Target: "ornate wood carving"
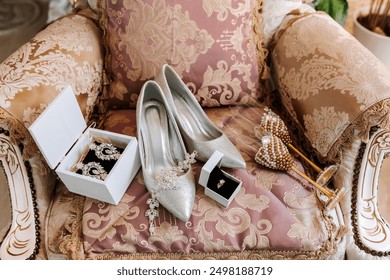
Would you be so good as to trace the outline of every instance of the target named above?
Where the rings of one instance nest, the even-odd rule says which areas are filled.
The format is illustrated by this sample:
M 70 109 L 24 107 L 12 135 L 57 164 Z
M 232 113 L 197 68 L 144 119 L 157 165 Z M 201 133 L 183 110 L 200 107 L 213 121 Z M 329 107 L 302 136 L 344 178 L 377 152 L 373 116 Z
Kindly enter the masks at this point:
M 19 148 L 10 142 L 8 136 L 4 134 L 0 134 L 0 156 L 8 181 L 12 207 L 12 221 L 11 226 L 8 232 L 0 246 L 0 259 L 29 259 L 35 252 L 38 235 L 34 210 L 33 196 L 31 190 L 31 184 L 28 171 L 23 161 Z
M 353 198 L 353 217 L 352 217 L 355 236 L 359 247 L 372 254 L 380 256 L 388 255 L 390 248 L 390 227 L 382 217 L 378 209 L 377 202 L 378 184 L 381 168 L 383 161 L 390 153 L 390 131 L 381 129 L 375 132 L 365 147 L 364 153 L 358 161 L 361 160 L 360 168 L 354 171 L 359 173 L 357 183 L 355 186 Z

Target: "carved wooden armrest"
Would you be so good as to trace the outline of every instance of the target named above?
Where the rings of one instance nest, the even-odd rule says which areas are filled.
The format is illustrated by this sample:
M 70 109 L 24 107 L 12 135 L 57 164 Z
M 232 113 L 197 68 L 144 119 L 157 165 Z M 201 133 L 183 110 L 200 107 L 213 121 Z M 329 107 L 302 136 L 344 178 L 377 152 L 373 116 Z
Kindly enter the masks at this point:
M 1 198 L 2 204 L 0 205 L 1 211 L 1 222 L 0 226 L 2 230 L 0 234 L 0 259 L 20 258 L 25 259 L 29 258 L 37 253 L 38 245 L 36 241 L 39 231 L 39 223 L 35 201 L 35 189 L 33 185 L 32 172 L 31 166 L 29 162 L 24 160 L 21 153 L 20 147 L 11 141 L 8 130 L 0 127 L 0 170 Z
M 390 167 L 388 158 L 390 154 L 390 130 L 374 128 L 371 133 L 371 137 L 367 143 L 361 142 L 357 142 L 354 148 L 358 150 L 356 159 L 351 161 L 351 167 L 353 171 L 352 177 L 351 192 L 343 206 L 346 212 L 352 213 L 346 217 L 350 235 L 347 244 L 348 252 L 348 258 L 353 259 L 369 259 L 388 258 L 390 255 L 390 225 L 387 219 L 390 215 L 388 201 L 390 197 L 390 192 L 388 183 L 390 179 Z M 348 176 L 347 172 L 342 172 Z

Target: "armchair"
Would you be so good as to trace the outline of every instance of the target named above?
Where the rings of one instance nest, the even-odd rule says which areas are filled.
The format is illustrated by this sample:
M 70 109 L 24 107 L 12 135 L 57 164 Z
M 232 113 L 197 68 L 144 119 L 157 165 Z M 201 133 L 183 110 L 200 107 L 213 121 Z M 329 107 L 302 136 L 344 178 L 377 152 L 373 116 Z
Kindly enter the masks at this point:
M 27 130 L 31 124 L 67 84 L 71 84 L 87 122 L 94 120 L 104 129 L 135 136 L 136 126 L 134 103 L 137 96 L 137 86 L 150 77 L 145 74 L 154 61 L 150 56 L 146 63 L 130 59 L 131 67 L 122 60 L 116 60 L 132 53 L 124 41 L 110 45 L 119 36 L 108 23 L 122 24 L 125 20 L 123 10 L 106 9 L 109 1 L 78 1 L 74 13 L 54 22 L 0 65 L 0 157 L 2 168 L 0 172 L 0 199 L 1 203 L 0 232 L 0 259 L 24 259 L 28 258 L 53 259 L 199 259 L 207 258 L 229 259 L 329 259 L 387 257 L 388 229 L 375 204 L 378 172 L 388 147 L 377 143 L 386 143 L 388 102 L 390 94 L 389 73 L 380 63 L 328 16 L 303 10 L 283 16 L 275 28 L 262 20 L 265 12 L 284 10 L 269 6 L 262 7 L 262 1 L 248 1 L 253 24 L 257 56 L 241 55 L 244 60 L 248 57 L 256 61 L 259 80 L 247 85 L 256 85 L 261 94 L 248 88 L 249 96 L 241 93 L 230 103 L 221 103 L 223 92 L 212 97 L 197 89 L 197 97 L 210 119 L 225 132 L 247 161 L 246 170 L 228 170 L 244 182 L 241 190 L 228 208 L 224 208 L 204 195 L 203 189 L 198 185 L 192 216 L 186 224 L 160 208 L 160 219 L 153 236 L 148 235 L 145 203 L 149 196 L 139 172 L 118 205 L 111 205 L 69 192 L 48 167 Z M 252 129 L 260 120 L 267 104 L 288 123 L 297 146 L 322 166 L 335 162 L 341 165 L 332 184 L 335 188 L 346 187 L 349 192 L 340 205 L 329 212 L 325 211 L 322 196 L 292 174 L 264 168 L 254 161 L 258 141 Z M 377 236 L 376 231 L 367 230 L 367 222 L 374 229 L 380 227 L 383 247 L 367 243 L 366 235 Z M 133 77 L 132 69 L 137 67 L 145 75 L 130 86 L 125 85 L 126 74 Z M 239 77 L 216 71 L 229 85 L 221 88 L 230 91 L 231 81 L 238 85 Z M 138 34 L 152 45 L 159 37 L 151 32 Z M 193 33 L 194 21 L 188 21 L 185 26 L 190 34 L 201 35 L 208 40 L 206 32 Z M 368 202 L 376 224 L 362 214 Z M 299 160 L 295 159 L 296 167 L 311 173 Z M 341 52 L 333 46 L 334 42 L 344 43 L 344 47 Z M 181 69 L 184 76 L 196 70 L 190 67 Z M 198 177 L 203 163 L 195 163 L 195 172 Z M 345 100 L 340 107 L 337 98 L 326 98 L 335 95 Z M 219 14 L 222 18 L 230 12 L 222 9 Z M 326 30 L 326 36 L 319 36 L 317 30 Z M 372 171 L 368 174 L 360 169 L 365 166 Z M 243 76 L 243 68 L 232 68 Z M 354 60 L 346 51 L 353 48 Z M 181 12 L 178 5 L 169 12 Z M 372 155 L 377 161 L 368 160 L 367 155 Z M 315 40 L 304 39 L 310 33 Z M 365 79 L 365 73 L 371 73 L 371 79 Z M 192 90 L 198 88 L 190 79 Z M 234 47 L 218 41 L 228 49 Z M 192 42 L 200 37 L 185 38 Z M 132 11 L 140 7 L 134 6 L 126 10 Z M 114 69 L 128 69 L 124 73 Z M 149 5 L 144 11 L 151 12 Z M 235 10 L 240 17 L 240 9 Z M 268 55 L 268 65 L 264 64 Z

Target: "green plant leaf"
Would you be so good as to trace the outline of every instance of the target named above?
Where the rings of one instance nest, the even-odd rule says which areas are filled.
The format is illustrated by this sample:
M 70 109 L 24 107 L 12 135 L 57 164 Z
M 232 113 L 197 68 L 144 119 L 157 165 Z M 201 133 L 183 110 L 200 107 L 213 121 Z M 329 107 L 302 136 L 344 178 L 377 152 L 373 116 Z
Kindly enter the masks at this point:
M 336 21 L 343 26 L 347 17 L 348 9 L 348 4 L 347 0 L 314 0 L 313 4 L 316 10 L 323 11 L 330 15 Z

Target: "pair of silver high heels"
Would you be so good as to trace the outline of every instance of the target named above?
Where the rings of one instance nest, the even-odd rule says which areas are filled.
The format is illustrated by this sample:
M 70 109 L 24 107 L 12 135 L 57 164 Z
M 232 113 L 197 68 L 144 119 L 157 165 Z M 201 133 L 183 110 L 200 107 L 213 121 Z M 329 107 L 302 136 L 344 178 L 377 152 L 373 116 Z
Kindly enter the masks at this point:
M 155 81 L 147 81 L 143 86 L 137 102 L 137 131 L 142 169 L 145 184 L 152 197 L 147 201 L 149 208 L 146 214 L 149 218 L 150 233 L 154 233 L 154 220 L 158 215 L 157 208 L 160 203 L 170 212 L 181 220 L 188 221 L 191 214 L 195 196 L 195 180 L 191 165 L 197 159 L 205 163 L 217 149 L 224 154 L 223 160 L 221 165 L 228 168 L 246 168 L 245 161 L 241 155 L 225 134 L 211 122 L 191 92 L 170 65 L 164 65 L 161 70 L 156 76 Z M 187 153 L 187 148 L 191 153 Z

